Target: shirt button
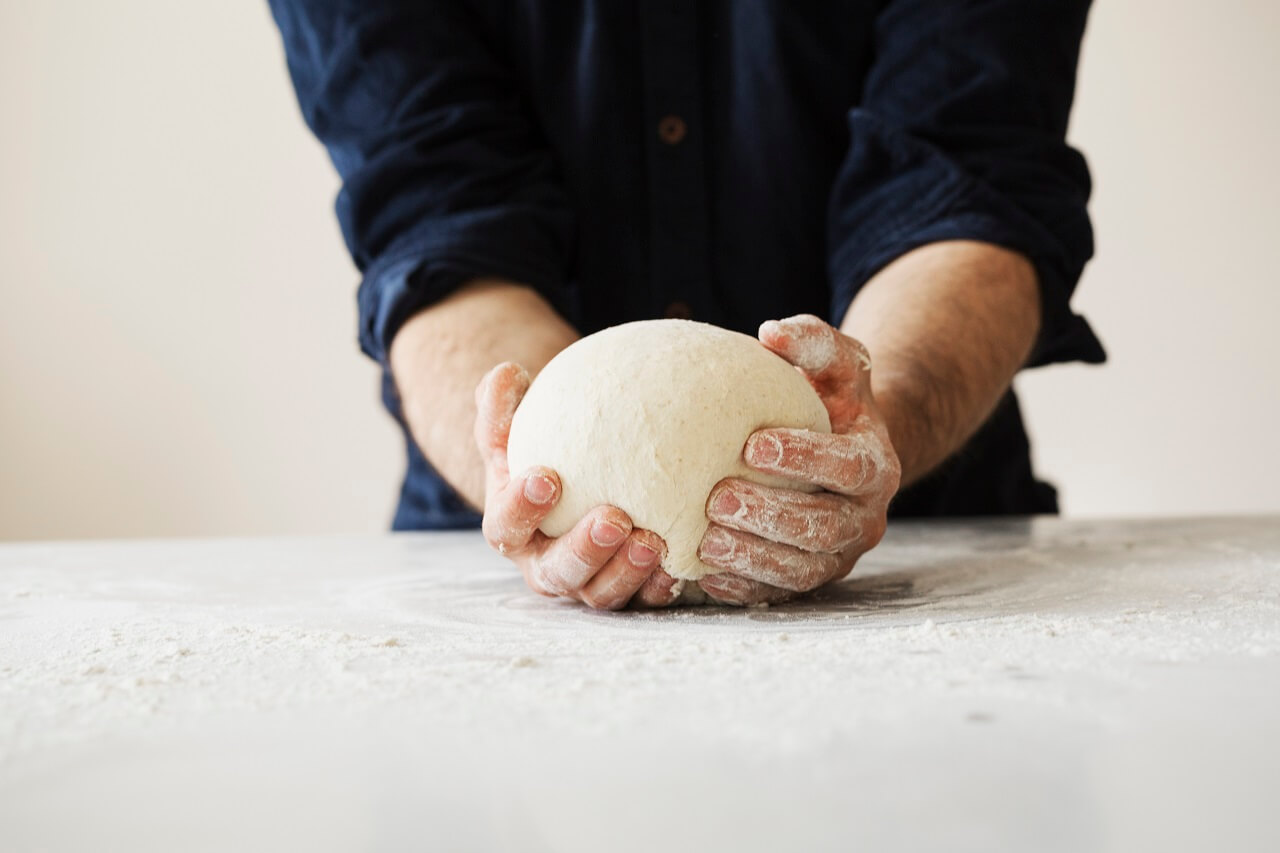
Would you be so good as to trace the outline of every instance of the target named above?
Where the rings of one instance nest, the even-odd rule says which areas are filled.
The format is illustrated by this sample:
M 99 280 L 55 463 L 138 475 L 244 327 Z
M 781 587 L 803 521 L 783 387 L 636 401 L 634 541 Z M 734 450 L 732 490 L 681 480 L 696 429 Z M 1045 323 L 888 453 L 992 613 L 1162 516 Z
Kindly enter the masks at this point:
M 675 301 L 667 306 L 664 313 L 664 317 L 668 319 L 680 319 L 687 320 L 692 318 L 693 314 L 691 307 L 686 302 L 680 301 Z
M 687 127 L 683 119 L 676 115 L 667 115 L 660 119 L 657 130 L 660 140 L 669 145 L 677 145 L 686 137 Z

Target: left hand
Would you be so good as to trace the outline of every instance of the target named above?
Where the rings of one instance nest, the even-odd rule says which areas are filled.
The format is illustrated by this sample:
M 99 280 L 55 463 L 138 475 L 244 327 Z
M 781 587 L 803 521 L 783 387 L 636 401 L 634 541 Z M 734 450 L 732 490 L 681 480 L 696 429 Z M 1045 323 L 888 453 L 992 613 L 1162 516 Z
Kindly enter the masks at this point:
M 699 559 L 722 572 L 706 576 L 699 583 L 703 590 L 720 602 L 742 605 L 781 601 L 846 576 L 860 556 L 879 543 L 886 529 L 888 504 L 900 485 L 901 466 L 871 392 L 869 355 L 863 345 L 812 315 L 801 315 L 778 321 L 767 321 L 758 330 L 762 344 L 803 371 L 825 404 L 831 420 L 832 434 L 792 429 L 762 429 L 750 435 L 743 452 L 744 463 L 757 471 L 819 486 L 815 493 L 770 487 L 735 478 L 724 479 L 712 489 L 705 507 L 710 524 L 699 548 Z

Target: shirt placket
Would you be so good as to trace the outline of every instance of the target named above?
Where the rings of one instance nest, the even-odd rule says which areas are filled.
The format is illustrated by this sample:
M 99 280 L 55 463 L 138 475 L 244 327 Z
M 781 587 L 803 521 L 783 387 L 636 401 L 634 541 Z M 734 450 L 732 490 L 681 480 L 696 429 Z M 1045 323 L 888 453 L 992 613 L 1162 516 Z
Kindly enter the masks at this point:
M 712 320 L 718 315 L 711 298 L 705 157 L 705 129 L 702 101 L 702 67 L 699 54 L 698 31 L 699 3 L 688 0 L 639 3 L 643 61 L 644 99 L 650 226 L 650 280 L 651 310 L 655 316 Z

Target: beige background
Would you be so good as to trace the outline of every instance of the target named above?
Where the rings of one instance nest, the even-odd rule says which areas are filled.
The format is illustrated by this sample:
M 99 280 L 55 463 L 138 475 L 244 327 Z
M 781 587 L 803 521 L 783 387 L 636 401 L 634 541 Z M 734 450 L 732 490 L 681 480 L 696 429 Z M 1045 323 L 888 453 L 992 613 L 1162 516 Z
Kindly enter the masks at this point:
M 377 404 L 376 371 L 354 345 L 354 276 L 331 213 L 336 177 L 299 118 L 265 2 L 173 3 L 156 0 L 4 0 L 0 5 L 0 435 L 0 539 L 378 530 L 387 524 L 400 471 L 399 437 Z M 1280 300 L 1275 271 L 1280 144 L 1280 5 L 1268 0 L 1111 0 L 1095 8 L 1087 41 L 1073 135 L 1093 163 L 1099 251 L 1081 286 L 1076 306 L 1091 317 L 1113 356 L 1107 368 L 1054 367 L 1020 378 L 1042 472 L 1058 481 L 1071 515 L 1279 511 L 1280 450 L 1275 447 Z

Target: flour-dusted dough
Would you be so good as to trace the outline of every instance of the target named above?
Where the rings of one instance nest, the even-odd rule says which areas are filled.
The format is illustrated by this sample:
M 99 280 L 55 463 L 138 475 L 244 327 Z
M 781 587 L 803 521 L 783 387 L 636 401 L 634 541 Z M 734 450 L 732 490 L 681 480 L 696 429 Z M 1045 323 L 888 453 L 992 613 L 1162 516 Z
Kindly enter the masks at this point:
M 748 336 L 705 324 L 681 320 L 653 320 L 612 327 L 578 341 L 556 356 L 536 378 L 513 418 L 508 447 L 510 470 L 516 474 L 534 465 L 546 465 L 559 473 L 564 491 L 559 503 L 540 528 L 549 536 L 563 535 L 593 507 L 608 503 L 628 513 L 636 527 L 655 531 L 669 546 L 663 566 L 673 577 L 692 580 L 714 571 L 696 557 L 706 527 L 705 504 L 712 486 L 731 475 L 767 484 L 813 489 L 750 471 L 741 460 L 742 449 L 750 433 L 764 427 L 788 427 L 830 432 L 829 416 L 816 393 L 798 370 Z

